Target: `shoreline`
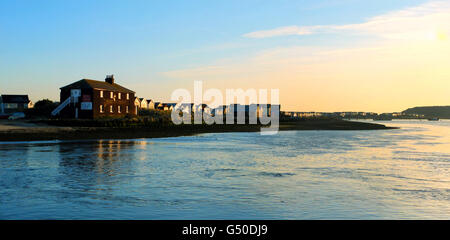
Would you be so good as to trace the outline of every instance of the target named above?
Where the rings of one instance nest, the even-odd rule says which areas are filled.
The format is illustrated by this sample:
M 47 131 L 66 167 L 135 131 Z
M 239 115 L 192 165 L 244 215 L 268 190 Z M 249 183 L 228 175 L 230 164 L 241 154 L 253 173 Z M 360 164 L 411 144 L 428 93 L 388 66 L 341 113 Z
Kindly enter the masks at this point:
M 149 127 L 116 128 L 108 127 L 66 127 L 38 124 L 32 124 L 28 122 L 0 122 L 0 142 L 32 141 L 63 140 L 124 139 L 157 138 L 189 136 L 206 133 L 248 132 L 259 132 L 261 129 L 261 125 L 189 125 Z M 337 130 L 341 131 L 356 130 L 381 130 L 398 129 L 394 127 L 388 127 L 384 125 L 371 123 L 345 121 L 343 120 L 307 120 L 309 121 L 285 122 L 280 122 L 279 131 L 290 131 L 297 130 L 301 131 L 312 130 Z

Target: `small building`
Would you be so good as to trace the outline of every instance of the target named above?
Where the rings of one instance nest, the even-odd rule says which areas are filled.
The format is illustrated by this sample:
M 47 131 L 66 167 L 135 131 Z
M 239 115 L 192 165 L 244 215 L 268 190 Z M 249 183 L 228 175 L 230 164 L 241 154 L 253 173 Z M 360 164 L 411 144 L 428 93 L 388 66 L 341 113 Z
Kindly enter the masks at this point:
M 26 109 L 34 107 L 32 103 L 29 99 L 28 95 L 1 95 L 0 100 L 0 112 L 1 114 L 5 114 L 17 112 L 22 112 Z
M 268 116 L 272 116 L 272 113 L 276 113 L 279 116 L 281 113 L 281 105 L 277 104 L 257 104 L 256 108 L 257 110 L 256 115 L 259 117 Z M 255 108 L 251 108 L 253 112 Z M 291 114 L 295 115 L 294 113 Z
M 150 109 L 155 109 L 155 102 L 153 100 L 149 99 L 146 100 L 147 104 L 147 108 Z
M 184 113 L 188 114 L 192 114 L 194 110 L 194 104 L 192 103 L 181 103 L 179 107 L 180 107 L 180 110 Z
M 100 81 L 87 79 L 83 79 L 63 87 L 61 87 L 60 98 L 61 103 L 52 113 L 52 115 L 58 115 L 64 118 L 79 118 L 92 119 L 104 117 L 123 117 L 127 115 L 137 115 L 137 110 L 134 104 L 135 98 L 135 92 L 115 83 L 114 76 L 109 74 L 104 81 Z
M 225 115 L 227 106 L 223 105 L 219 105 L 221 106 L 218 106 L 212 109 L 211 112 L 214 116 L 223 116 Z
M 135 114 L 137 115 L 139 110 L 141 109 L 140 104 L 141 106 L 140 101 L 138 97 L 135 97 L 134 102 Z
M 171 111 L 175 108 L 176 104 L 177 103 L 169 103 L 155 102 L 154 105 L 154 109 L 164 111 Z
M 161 102 L 154 102 L 154 109 L 159 110 L 161 110 L 162 104 Z
M 175 107 L 178 104 L 174 103 L 161 103 L 163 104 L 159 104 L 159 109 L 165 111 L 172 111 Z
M 139 98 L 140 106 L 141 109 L 148 109 L 147 102 L 144 98 Z

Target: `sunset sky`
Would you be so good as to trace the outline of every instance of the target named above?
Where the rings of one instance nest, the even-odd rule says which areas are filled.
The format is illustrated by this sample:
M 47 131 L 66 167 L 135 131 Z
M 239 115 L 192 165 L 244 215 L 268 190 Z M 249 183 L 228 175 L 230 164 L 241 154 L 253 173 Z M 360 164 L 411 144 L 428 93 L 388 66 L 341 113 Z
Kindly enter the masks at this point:
M 413 106 L 450 105 L 450 1 L 387 0 L 271 1 L 242 0 L 212 1 L 103 1 L 79 0 L 75 1 L 45 0 L 36 1 L 0 0 L 0 94 L 28 94 L 33 101 L 45 98 L 59 101 L 59 87 L 84 78 L 103 80 L 106 74 L 115 74 L 117 83 L 136 91 L 138 96 L 159 101 L 170 101 L 171 92 L 178 88 L 192 89 L 194 80 L 202 80 L 206 88 L 275 88 L 280 90 L 280 101 L 283 110 L 310 111 L 363 111 L 384 112 L 401 111 Z

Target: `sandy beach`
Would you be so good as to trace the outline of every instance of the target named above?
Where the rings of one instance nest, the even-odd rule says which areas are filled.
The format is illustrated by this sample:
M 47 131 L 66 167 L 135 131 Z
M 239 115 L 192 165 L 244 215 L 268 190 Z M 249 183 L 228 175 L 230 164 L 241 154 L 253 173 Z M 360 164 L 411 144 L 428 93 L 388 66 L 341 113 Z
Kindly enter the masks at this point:
M 66 131 L 75 130 L 71 127 L 49 126 L 49 125 L 41 123 L 35 123 L 25 120 L 2 120 L 4 119 L 0 120 L 0 132 L 4 133 L 9 131 L 14 132 L 49 132 Z

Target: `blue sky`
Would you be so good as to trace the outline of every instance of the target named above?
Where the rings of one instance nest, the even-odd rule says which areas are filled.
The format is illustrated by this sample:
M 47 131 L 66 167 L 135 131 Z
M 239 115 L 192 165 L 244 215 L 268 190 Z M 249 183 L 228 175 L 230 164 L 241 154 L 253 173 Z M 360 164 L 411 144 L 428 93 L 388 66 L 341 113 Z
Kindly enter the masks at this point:
M 140 96 L 162 100 L 168 100 L 171 91 L 179 85 L 189 85 L 193 79 L 188 79 L 168 77 L 167 72 L 200 67 L 229 60 L 243 59 L 271 49 L 291 47 L 304 47 L 345 48 L 357 44 L 362 45 L 379 40 L 374 36 L 370 36 L 323 32 L 301 36 L 293 35 L 258 38 L 245 37 L 247 33 L 290 26 L 346 25 L 364 22 L 373 17 L 394 11 L 420 5 L 428 1 L 391 0 L 371 1 L 356 0 L 308 1 L 259 1 L 253 0 L 229 1 L 90 1 L 84 0 L 72 1 L 42 0 L 38 1 L 14 0 L 1 0 L 0 5 L 0 93 L 27 93 L 34 101 L 44 98 L 58 100 L 59 92 L 57 88 L 82 78 L 103 79 L 106 74 L 115 74 L 118 82 L 136 91 Z M 249 79 L 250 82 L 259 80 Z M 197 79 L 205 81 L 209 79 Z

